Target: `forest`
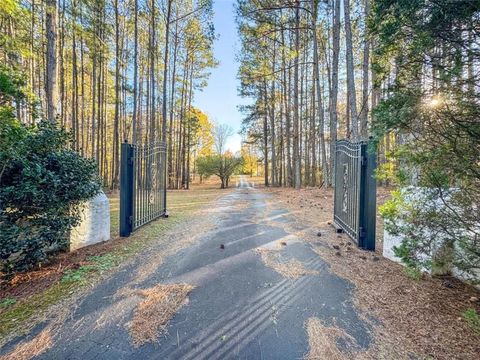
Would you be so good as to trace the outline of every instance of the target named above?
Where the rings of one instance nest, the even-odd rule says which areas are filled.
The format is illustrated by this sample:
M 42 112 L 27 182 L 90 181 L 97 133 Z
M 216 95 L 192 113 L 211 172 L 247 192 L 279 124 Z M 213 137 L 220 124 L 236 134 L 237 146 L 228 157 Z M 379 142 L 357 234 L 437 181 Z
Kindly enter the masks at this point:
M 250 174 L 261 163 L 266 186 L 333 186 L 333 157 L 336 139 L 371 140 L 378 152 L 379 180 L 391 184 L 408 179 L 417 183 L 433 181 L 431 176 L 418 177 L 420 172 L 403 170 L 422 167 L 428 157 L 432 168 L 423 170 L 422 174 L 446 173 L 443 180 L 466 176 L 466 183 L 478 182 L 478 127 L 479 5 L 477 1 L 393 0 L 239 0 L 234 3 L 239 38 L 238 61 L 239 94 L 252 102 L 240 107 L 244 117 L 242 131 L 243 141 L 241 154 L 248 158 L 244 171 Z M 167 143 L 169 188 L 188 188 L 198 157 L 213 153 L 214 125 L 204 112 L 191 105 L 196 93 L 206 87 L 211 69 L 218 65 L 213 52 L 216 35 L 213 23 L 213 9 L 211 0 L 180 1 L 168 0 L 5 0 L 0 5 L 0 52 L 2 76 L 21 82 L 22 92 L 10 102 L 18 119 L 26 125 L 45 117 L 70 130 L 73 136 L 73 147 L 83 155 L 96 160 L 105 188 L 118 189 L 120 142 L 127 141 L 137 143 L 163 141 Z
M 169 187 L 174 188 L 188 188 L 187 168 L 191 154 L 204 155 L 212 148 L 212 125 L 205 114 L 191 105 L 194 93 L 205 86 L 211 68 L 217 64 L 213 56 L 214 29 L 211 21 L 213 15 L 210 1 L 180 1 L 130 0 L 126 1 L 88 0 L 8 0 L 0 2 L 0 41 L 1 75 L 6 79 L 16 79 L 23 91 L 10 102 L 15 108 L 16 117 L 26 124 L 33 124 L 41 118 L 46 118 L 71 131 L 73 147 L 84 156 L 95 159 L 105 188 L 116 189 L 119 185 L 120 142 L 127 141 L 139 144 L 158 141 L 168 142 Z
M 333 164 L 332 155 L 336 139 L 340 138 L 367 139 L 369 134 L 370 109 L 378 103 L 381 90 L 373 85 L 377 80 L 371 66 L 371 54 L 372 42 L 367 23 L 370 13 L 370 1 L 315 1 L 271 2 L 239 1 L 237 9 L 239 31 L 242 41 L 241 67 L 239 75 L 242 95 L 255 98 L 254 104 L 243 109 L 246 114 L 244 129 L 250 141 L 258 143 L 264 162 L 265 184 L 300 187 L 301 186 L 332 185 Z M 380 147 L 385 152 L 391 148 L 388 141 Z
M 245 115 L 244 128 L 248 143 L 256 144 L 258 155 L 264 162 L 265 184 L 301 187 L 333 183 L 333 159 L 335 140 L 345 138 L 365 140 L 372 136 L 378 150 L 378 159 L 385 182 L 391 182 L 398 160 L 397 147 L 414 138 L 422 142 L 425 131 L 414 124 L 414 119 L 433 114 L 438 119 L 430 121 L 430 129 L 443 142 L 449 136 L 442 126 L 451 127 L 444 112 L 447 98 L 451 103 L 449 109 L 454 112 L 460 104 L 473 113 L 457 115 L 468 117 L 467 145 L 478 157 L 478 144 L 474 141 L 478 133 L 478 121 L 471 119 L 478 113 L 469 105 L 478 104 L 479 4 L 475 1 L 407 1 L 369 0 L 254 1 L 240 0 L 237 7 L 237 19 L 242 47 L 240 54 L 241 67 L 239 73 L 241 95 L 255 99 L 253 104 L 242 109 Z

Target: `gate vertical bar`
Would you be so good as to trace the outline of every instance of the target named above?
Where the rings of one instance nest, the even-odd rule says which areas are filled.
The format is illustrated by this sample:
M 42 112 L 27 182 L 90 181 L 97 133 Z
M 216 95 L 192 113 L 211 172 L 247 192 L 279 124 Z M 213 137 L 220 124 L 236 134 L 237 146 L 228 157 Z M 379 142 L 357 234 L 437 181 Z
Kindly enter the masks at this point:
M 131 234 L 133 227 L 132 221 L 133 215 L 133 186 L 134 188 L 133 179 L 133 168 L 134 164 L 133 160 L 134 150 L 132 145 L 126 142 L 121 144 L 121 160 L 120 183 L 120 236 L 125 237 L 129 236 Z
M 360 193 L 359 220 L 359 246 L 366 250 L 375 250 L 376 224 L 376 181 L 374 175 L 374 171 L 376 167 L 376 158 L 375 153 L 368 150 L 370 142 L 366 142 L 361 144 L 361 176 Z
M 167 204 L 167 194 L 168 178 L 167 180 L 168 172 L 168 165 L 167 163 L 168 159 L 166 142 L 164 145 L 165 147 L 162 158 L 163 158 L 163 182 L 164 180 L 163 187 L 163 209 L 164 217 L 168 217 Z

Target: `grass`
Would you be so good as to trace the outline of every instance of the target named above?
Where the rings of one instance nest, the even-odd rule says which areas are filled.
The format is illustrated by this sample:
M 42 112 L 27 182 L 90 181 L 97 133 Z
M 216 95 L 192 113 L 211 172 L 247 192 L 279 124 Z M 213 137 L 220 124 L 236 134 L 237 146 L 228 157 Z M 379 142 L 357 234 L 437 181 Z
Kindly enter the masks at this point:
M 15 304 L 16 303 L 16 299 L 12 298 L 6 298 L 1 301 L 0 302 L 0 308 L 6 308 L 10 306 Z
M 70 297 L 86 286 L 100 281 L 105 274 L 111 271 L 143 251 L 154 241 L 171 229 L 185 220 L 203 207 L 207 207 L 214 199 L 227 192 L 219 190 L 217 183 L 209 183 L 209 184 L 193 186 L 191 190 L 178 190 L 168 191 L 167 200 L 170 217 L 166 219 L 161 218 L 137 230 L 127 239 L 123 239 L 116 244 L 118 236 L 119 218 L 119 202 L 118 195 L 110 197 L 111 235 L 112 246 L 104 253 L 88 257 L 86 263 L 75 269 L 69 269 L 64 272 L 62 278 L 46 289 L 27 298 L 17 300 L 7 298 L 0 301 L 0 338 L 5 339 L 9 333 L 25 333 L 32 325 L 31 319 L 44 313 L 49 307 Z
M 0 323 L 0 337 L 4 338 L 6 335 L 22 326 L 34 316 L 46 310 L 50 306 L 57 303 L 73 292 L 77 288 L 76 283 L 59 282 L 42 292 L 34 295 L 24 301 L 20 301 L 9 309 L 1 314 Z
M 121 262 L 121 257 L 113 253 L 106 253 L 105 255 L 93 256 L 87 258 L 89 264 L 80 266 L 78 269 L 68 269 L 64 274 L 60 282 L 68 283 L 69 282 L 79 282 L 86 281 L 88 277 L 91 272 L 95 272 L 101 274 L 104 272 L 109 270 Z
M 480 335 L 480 316 L 476 311 L 476 310 L 472 308 L 468 308 L 463 314 L 463 317 L 469 326 L 476 334 Z

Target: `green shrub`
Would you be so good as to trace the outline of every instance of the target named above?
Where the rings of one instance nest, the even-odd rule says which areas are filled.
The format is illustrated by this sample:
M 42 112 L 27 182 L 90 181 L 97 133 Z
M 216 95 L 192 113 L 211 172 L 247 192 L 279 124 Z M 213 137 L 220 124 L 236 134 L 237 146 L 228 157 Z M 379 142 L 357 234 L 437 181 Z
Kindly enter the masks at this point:
M 53 124 L 44 121 L 33 127 L 28 128 L 13 118 L 13 112 L 7 107 L 0 107 L 0 268 L 4 276 L 10 276 L 13 272 L 28 270 L 47 261 L 50 254 L 67 249 L 70 229 L 80 220 L 79 206 L 82 202 L 98 193 L 100 186 L 94 161 L 84 158 L 76 152 L 70 149 L 70 134 Z
M 405 272 L 408 277 L 413 280 L 417 280 L 415 281 L 421 280 L 422 276 L 422 272 L 418 268 L 410 266 L 406 266 L 404 269 Z
M 406 266 L 431 272 L 432 275 L 440 275 L 451 274 L 453 267 L 461 271 L 462 277 L 474 284 L 480 282 L 477 270 L 480 266 L 478 227 L 478 215 L 477 206 L 470 197 L 473 194 L 464 192 L 459 189 L 440 189 L 424 187 L 406 187 L 401 191 L 393 191 L 391 199 L 380 208 L 380 212 L 384 219 L 385 229 L 392 235 L 402 237 L 402 243 L 394 249 L 395 255 L 400 258 Z

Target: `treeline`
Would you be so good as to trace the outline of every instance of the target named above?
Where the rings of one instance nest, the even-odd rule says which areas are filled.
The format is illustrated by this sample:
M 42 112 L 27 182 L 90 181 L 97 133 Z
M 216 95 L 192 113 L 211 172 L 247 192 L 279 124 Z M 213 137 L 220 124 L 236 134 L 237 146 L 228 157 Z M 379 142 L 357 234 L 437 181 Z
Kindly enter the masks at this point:
M 256 142 L 261 150 L 264 161 L 265 183 L 276 185 L 291 186 L 332 184 L 334 141 L 340 138 L 367 139 L 369 133 L 370 111 L 379 101 L 383 84 L 371 69 L 371 50 L 373 41 L 368 32 L 367 20 L 370 10 L 370 0 L 330 0 L 326 1 L 312 0 L 263 0 L 259 1 L 239 0 L 237 4 L 237 22 L 242 43 L 240 76 L 241 82 L 241 95 L 255 98 L 255 103 L 243 109 L 245 113 L 244 130 L 251 142 Z M 390 145 L 387 138 L 382 150 L 388 152 Z M 371 86 L 376 82 L 378 87 Z
M 12 103 L 20 120 L 29 125 L 41 118 L 47 118 L 70 130 L 73 135 L 73 147 L 83 155 L 95 159 L 105 186 L 117 189 L 119 182 L 120 143 L 124 141 L 139 143 L 166 141 L 168 145 L 169 187 L 174 188 L 187 187 L 191 153 L 201 152 L 204 144 L 211 143 L 208 129 L 212 127 L 203 113 L 191 106 L 195 91 L 205 86 L 210 68 L 216 65 L 212 49 L 214 38 L 211 2 L 207 0 L 124 0 L 3 0 L 0 4 L 0 56 L 3 72 L 14 72 L 30 95 L 16 98 Z

